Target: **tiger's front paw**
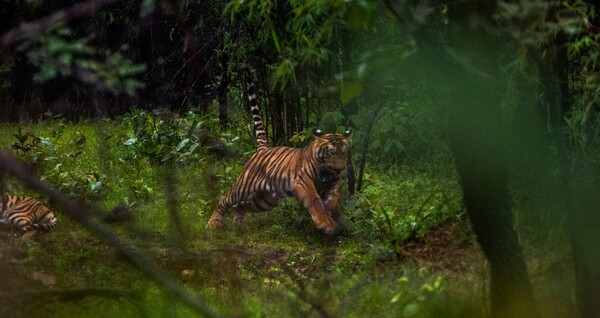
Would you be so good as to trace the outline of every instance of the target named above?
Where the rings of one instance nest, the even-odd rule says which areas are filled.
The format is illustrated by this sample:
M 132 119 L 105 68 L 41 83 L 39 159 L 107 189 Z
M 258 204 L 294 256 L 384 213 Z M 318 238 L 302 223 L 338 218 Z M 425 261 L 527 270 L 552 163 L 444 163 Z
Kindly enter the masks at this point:
M 222 227 L 223 223 L 221 220 L 217 219 L 210 219 L 206 226 L 207 229 L 211 229 L 214 230 L 219 228 Z
M 313 219 L 314 222 L 317 228 L 322 230 L 327 234 L 333 234 L 335 231 L 337 226 L 337 222 L 332 219 L 331 217 L 324 215 Z

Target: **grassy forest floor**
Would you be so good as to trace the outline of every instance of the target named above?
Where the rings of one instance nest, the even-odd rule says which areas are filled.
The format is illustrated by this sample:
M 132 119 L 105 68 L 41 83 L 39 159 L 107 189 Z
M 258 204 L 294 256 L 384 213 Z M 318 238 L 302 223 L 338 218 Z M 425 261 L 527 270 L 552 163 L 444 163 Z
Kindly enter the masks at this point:
M 397 254 L 369 255 L 371 248 L 367 242 L 358 242 L 356 237 L 332 239 L 315 233 L 291 233 L 273 225 L 260 229 L 271 233 L 240 235 L 231 233 L 205 234 L 190 240 L 185 246 L 168 244 L 168 239 L 160 233 L 149 234 L 142 239 L 132 239 L 137 247 L 219 312 L 236 316 L 283 317 L 342 316 L 346 317 L 403 316 L 479 316 L 484 295 L 485 267 L 481 254 L 470 236 L 465 233 L 465 224 L 447 224 L 432 231 L 424 238 L 407 242 Z M 110 248 L 83 230 L 58 230 L 31 240 L 5 240 L 1 241 L 2 259 L 0 266 L 6 278 L 0 284 L 2 291 L 41 291 L 34 297 L 3 297 L 2 317 L 84 317 L 124 317 L 139 316 L 162 317 L 187 317 L 191 311 L 168 295 Z M 252 225 L 264 225 L 271 220 L 260 216 Z M 457 239 L 457 231 L 464 239 Z
M 330 237 L 315 229 L 307 212 L 294 200 L 286 200 L 274 211 L 246 215 L 246 231 L 237 232 L 228 224 L 220 231 L 208 231 L 204 227 L 219 197 L 226 192 L 239 173 L 242 160 L 226 159 L 200 149 L 214 148 L 198 134 L 188 134 L 190 125 L 228 145 L 245 159 L 253 151 L 253 137 L 243 130 L 235 134 L 219 134 L 209 125 L 202 127 L 202 118 L 182 120 L 169 128 L 147 114 L 137 114 L 120 120 L 82 123 L 47 122 L 35 125 L 8 125 L 0 128 L 0 145 L 30 164 L 46 182 L 66 193 L 72 193 L 100 207 L 99 220 L 117 205 L 127 206 L 134 216 L 132 221 L 108 224 L 122 239 L 140 250 L 200 299 L 219 312 L 231 316 L 278 317 L 481 317 L 487 309 L 486 292 L 487 288 L 486 263 L 471 231 L 463 211 L 457 179 L 450 163 L 413 167 L 402 165 L 385 168 L 368 167 L 363 192 L 344 200 L 345 231 Z M 141 272 L 109 246 L 58 210 L 59 223 L 52 231 L 27 239 L 3 237 L 0 241 L 0 317 L 189 317 L 193 312 Z M 38 196 L 13 179 L 5 178 L 3 191 Z M 559 260 L 566 252 L 552 253 Z M 177 217 L 169 212 L 173 206 Z

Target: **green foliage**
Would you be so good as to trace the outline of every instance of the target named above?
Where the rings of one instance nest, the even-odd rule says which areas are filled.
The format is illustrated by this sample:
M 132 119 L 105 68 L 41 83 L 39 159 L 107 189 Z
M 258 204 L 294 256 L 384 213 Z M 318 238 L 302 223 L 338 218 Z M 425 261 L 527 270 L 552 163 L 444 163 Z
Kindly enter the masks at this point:
M 94 37 L 90 36 L 84 38 L 72 39 L 72 33 L 70 29 L 63 27 L 48 31 L 33 37 L 30 41 L 31 47 L 27 54 L 29 61 L 38 68 L 39 72 L 34 75 L 34 81 L 43 83 L 61 77 L 72 77 L 108 93 L 115 95 L 124 94 L 133 95 L 139 89 L 145 87 L 142 82 L 133 77 L 145 71 L 146 67 L 142 64 L 134 64 L 131 60 L 124 58 L 121 52 L 104 51 L 94 47 L 90 43 Z
M 552 43 L 562 36 L 567 38 L 565 45 L 568 60 L 578 63 L 577 72 L 581 72 L 580 78 L 584 83 L 584 88 L 594 92 L 598 88 L 600 83 L 596 72 L 590 71 L 598 68 L 600 60 L 600 34 L 594 24 L 598 19 L 596 6 L 586 1 L 578 0 L 574 1 L 552 2 L 539 1 L 501 2 L 498 18 L 503 21 L 512 21 L 513 23 L 507 25 L 510 31 L 510 35 L 514 37 L 523 45 L 536 48 L 542 46 L 554 50 Z
M 224 146 L 231 147 L 239 151 L 247 151 L 249 142 L 240 143 L 240 137 L 230 132 L 223 133 L 222 138 L 210 137 L 219 135 L 217 119 L 211 116 L 201 116 L 191 111 L 183 115 L 180 115 L 166 111 L 150 112 L 142 110 L 135 110 L 123 116 L 121 120 L 121 126 L 129 128 L 119 135 L 119 139 L 126 151 L 122 160 L 148 160 L 153 164 L 169 164 L 173 163 L 186 165 L 205 161 L 206 153 L 204 147 L 215 147 L 209 142 L 222 142 Z M 214 139 L 203 144 L 203 138 Z
M 18 141 L 12 142 L 11 149 L 15 150 L 18 157 L 24 162 L 33 166 L 37 166 L 41 164 L 45 157 L 45 149 L 52 149 L 55 147 L 47 138 L 36 136 L 31 132 L 24 132 L 20 126 L 19 126 L 17 131 L 12 133 L 12 136 Z
M 409 170 L 391 171 L 384 175 L 366 173 L 364 190 L 351 198 L 346 207 L 348 218 L 359 225 L 356 229 L 375 235 L 388 248 L 394 249 L 400 244 L 411 238 L 424 236 L 432 229 L 448 221 L 457 221 L 464 213 L 458 185 L 455 180 Z
M 45 122 L 39 126 L 25 128 L 21 125 L 11 129 L 12 140 L 5 141 L 20 159 L 36 169 L 42 179 L 64 192 L 77 195 L 86 199 L 101 200 L 111 196 L 116 201 L 131 206 L 150 198 L 161 188 L 156 175 L 148 171 L 154 166 L 164 168 L 174 165 L 200 170 L 201 174 L 214 179 L 220 184 L 225 184 L 236 178 L 241 168 L 238 164 L 219 165 L 209 164 L 225 156 L 218 151 L 249 153 L 254 152 L 255 144 L 249 134 L 244 136 L 244 141 L 234 132 L 226 132 L 219 137 L 218 119 L 189 112 L 183 116 L 168 112 L 154 113 L 138 110 L 132 112 L 113 122 L 102 121 L 76 125 L 64 122 Z M 9 188 L 18 192 L 19 186 L 11 184 Z M 162 180 L 162 170 L 158 170 L 159 180 Z M 99 148 L 103 149 L 99 155 L 95 155 Z M 207 202 L 216 198 L 206 197 Z M 210 193 L 217 193 L 211 189 Z
M 130 149 L 129 155 L 132 160 L 139 160 L 144 157 L 155 163 L 168 163 L 172 162 L 183 163 L 202 159 L 196 150 L 200 143 L 195 133 L 202 128 L 203 122 L 200 118 L 191 112 L 185 117 L 180 118 L 174 114 L 167 113 L 166 115 L 154 115 L 146 111 L 138 110 L 131 113 L 123 117 L 122 125 L 131 127 L 133 131 L 122 144 Z
M 12 135 L 18 140 L 11 146 L 23 161 L 37 168 L 40 172 L 41 179 L 49 182 L 65 193 L 76 194 L 89 199 L 98 199 L 106 195 L 106 189 L 103 183 L 106 177 L 103 173 L 95 171 L 81 162 L 80 158 L 88 148 L 85 133 L 78 131 L 71 132 L 69 136 L 62 140 L 59 148 L 54 140 L 61 137 L 62 132 L 55 131 L 54 137 L 35 136 L 32 132 L 22 133 L 22 129 L 19 125 L 17 132 Z
M 350 120 L 354 126 L 353 151 L 370 137 L 364 191 L 344 202 L 351 236 L 332 239 L 319 236 L 305 210 L 299 204 L 287 203 L 274 212 L 248 216 L 250 233 L 208 233 L 202 228 L 220 194 L 226 192 L 241 170 L 239 162 L 225 162 L 207 154 L 203 134 L 218 136 L 221 142 L 248 157 L 255 149 L 250 121 L 235 122 L 224 132 L 220 132 L 214 115 L 155 113 L 136 110 L 113 122 L 86 124 L 57 123 L 9 130 L 11 149 L 24 161 L 36 166 L 43 179 L 61 190 L 96 200 L 108 208 L 120 201 L 137 209 L 135 229 L 114 227 L 124 238 L 132 241 L 179 278 L 183 269 L 193 268 L 198 276 L 180 280 L 226 314 L 254 316 L 428 316 L 431 305 L 450 290 L 439 274 L 415 278 L 407 265 L 385 257 L 399 254 L 405 240 L 425 237 L 436 225 L 462 218 L 463 210 L 455 174 L 439 170 L 451 164 L 429 107 L 434 104 L 446 105 L 430 89 L 420 90 L 420 78 L 406 78 L 407 70 L 419 68 L 425 81 L 452 88 L 454 83 L 436 82 L 436 72 L 417 58 L 431 53 L 417 50 L 416 42 L 397 27 L 397 21 L 375 1 L 232 1 L 228 2 L 227 12 L 232 18 L 230 24 L 220 23 L 222 2 L 206 2 L 215 16 L 198 16 L 193 32 L 213 34 L 223 44 L 206 61 L 224 68 L 203 87 L 215 90 L 230 77 L 240 79 L 237 68 L 245 63 L 264 66 L 262 82 L 269 79 L 278 92 L 268 94 L 296 97 L 296 90 L 302 90 L 299 104 L 271 102 L 269 112 L 307 112 L 298 126 L 310 126 L 315 118 L 322 118 L 322 125 L 336 129 Z M 43 246 L 17 246 L 18 253 L 27 254 L 18 264 L 59 274 L 60 287 L 108 284 L 148 291 L 141 304 L 161 316 L 185 316 L 189 313 L 119 260 L 112 250 L 98 243 L 72 222 L 61 220 L 61 227 L 42 238 Z M 582 82 L 568 83 L 588 96 L 598 88 L 598 37 L 595 8 L 584 1 L 546 3 L 533 1 L 500 3 L 502 10 L 495 18 L 508 28 L 503 31 L 547 56 L 557 53 L 551 46 L 559 34 L 566 35 L 564 46 L 574 74 Z M 39 70 L 34 80 L 44 82 L 64 77 L 74 77 L 101 91 L 116 94 L 134 94 L 143 85 L 134 78 L 146 69 L 125 57 L 126 46 L 114 53 L 93 47 L 94 36 L 72 39 L 74 32 L 61 28 L 50 30 L 21 44 L 29 59 Z M 181 74 L 184 66 L 167 66 L 167 60 L 179 60 L 181 27 L 193 16 L 179 13 L 175 5 L 165 4 L 166 9 L 152 17 L 165 17 L 166 30 L 153 25 L 156 36 L 163 31 L 166 42 L 177 46 L 172 52 L 153 41 L 152 48 L 161 72 Z M 165 207 L 170 199 L 176 199 L 186 229 L 195 239 L 174 248 L 169 242 L 172 225 Z M 109 315 L 135 315 L 135 310 L 118 302 L 90 302 L 74 309 L 54 303 L 49 306 L 60 316 L 88 307 Z M 576 109 L 566 115 L 567 133 L 574 148 L 594 148 L 595 139 L 587 142 L 579 124 L 586 114 Z M 407 11 L 410 19 L 436 15 L 443 31 L 448 23 L 448 5 L 422 5 Z M 165 190 L 164 179 L 169 167 L 178 180 L 174 197 Z M 293 125 L 289 142 L 301 146 L 310 135 Z M 143 0 L 139 14 L 143 16 L 162 6 L 159 2 Z M 102 16 L 115 26 L 121 17 L 116 9 Z M 9 75 L 13 60 L 0 63 L 0 75 Z M 179 96 L 180 88 L 173 79 L 167 85 Z M 500 59 L 511 59 L 513 52 L 498 52 Z M 334 92 L 341 105 L 326 100 Z M 598 136 L 596 122 L 588 136 Z M 82 270 L 70 272 L 74 260 Z M 182 13 L 194 2 L 182 2 Z M 440 32 L 441 43 L 446 44 L 446 33 Z M 373 119 L 373 132 L 364 130 Z M 574 104 L 586 105 L 583 97 Z M 230 95 L 237 94 L 236 88 L 230 87 Z M 12 190 L 27 191 L 10 184 Z
M 434 278 L 432 282 L 426 282 L 415 292 L 410 285 L 409 277 L 404 276 L 398 279 L 398 285 L 399 291 L 392 297 L 391 302 L 393 303 L 402 302 L 402 316 L 407 318 L 412 317 L 417 317 L 422 316 L 424 309 L 431 300 L 431 298 L 440 294 L 443 290 L 442 277 L 440 276 Z
M 290 138 L 289 142 L 295 145 L 301 144 L 304 143 L 304 142 L 306 138 L 306 133 L 305 131 L 301 131 L 299 132 L 295 132 L 293 136 Z
M 368 137 L 370 141 L 368 155 L 368 162 L 386 167 L 402 164 L 419 162 L 426 158 L 431 159 L 431 162 L 442 161 L 443 157 L 448 155 L 448 151 L 441 137 L 439 127 L 430 111 L 427 107 L 415 106 L 408 103 L 392 102 L 385 102 L 379 113 L 373 114 L 371 110 L 366 108 L 359 113 L 349 117 L 355 125 L 363 129 L 357 129 L 353 134 L 353 141 L 354 149 L 358 149 L 363 142 L 363 139 Z M 375 115 L 374 124 L 370 136 L 366 136 L 367 132 L 364 129 Z
M 259 45 L 276 52 L 276 59 L 270 67 L 272 72 L 272 86 L 283 90 L 291 84 L 296 83 L 301 68 L 321 65 L 331 57 L 330 46 L 336 27 L 342 24 L 342 18 L 347 12 L 347 3 L 343 1 L 325 1 L 319 0 L 280 2 L 271 0 L 265 1 L 247 1 L 235 0 L 229 2 L 226 11 L 231 15 L 232 19 L 238 14 L 246 16 L 246 21 L 258 26 L 257 30 L 258 34 L 254 35 L 259 41 Z
M 41 35 L 32 39 L 32 45 L 37 46 L 35 50 L 30 51 L 27 55 L 31 63 L 39 68 L 39 72 L 34 76 L 34 80 L 40 82 L 48 81 L 63 76 L 69 76 L 72 72 L 72 68 L 75 63 L 80 62 L 79 58 L 93 54 L 93 50 L 88 44 L 92 38 L 84 38 L 74 42 L 67 41 L 66 38 L 71 35 L 71 31 L 66 28 L 61 28 L 53 32 Z

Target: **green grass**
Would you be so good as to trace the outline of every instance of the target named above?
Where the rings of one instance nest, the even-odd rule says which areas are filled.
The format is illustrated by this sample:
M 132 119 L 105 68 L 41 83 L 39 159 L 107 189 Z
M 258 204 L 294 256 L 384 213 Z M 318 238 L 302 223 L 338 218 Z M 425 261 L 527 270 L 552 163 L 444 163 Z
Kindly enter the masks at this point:
M 49 122 L 22 126 L 22 131 L 44 139 L 45 144 L 37 142 L 33 151 L 16 154 L 29 162 L 48 183 L 64 192 L 75 194 L 99 206 L 102 211 L 100 218 L 117 204 L 128 204 L 135 215 L 134 222 L 110 225 L 113 231 L 153 260 L 189 291 L 224 315 L 262 317 L 302 317 L 325 316 L 348 317 L 403 317 L 479 316 L 481 306 L 463 299 L 480 299 L 477 280 L 480 262 L 463 266 L 462 273 L 422 264 L 402 253 L 402 241 L 425 237 L 432 228 L 450 223 L 472 243 L 472 239 L 460 217 L 462 211 L 456 177 L 452 171 L 431 171 L 400 167 L 384 173 L 370 168 L 364 192 L 344 201 L 347 234 L 339 236 L 328 236 L 315 229 L 307 212 L 294 199 L 286 200 L 274 211 L 246 215 L 247 231 L 237 232 L 230 227 L 230 214 L 222 231 L 208 231 L 204 227 L 218 199 L 237 178 L 242 164 L 234 160 L 222 160 L 197 148 L 193 155 L 164 165 L 125 144 L 135 134 L 130 120 L 66 123 Z M 0 316 L 89 317 L 187 317 L 193 314 L 192 310 L 166 292 L 116 252 L 63 213 L 58 210 L 59 223 L 56 228 L 31 240 L 0 239 L 0 265 L 15 270 L 13 287 L 19 290 L 51 290 L 82 288 L 108 288 L 131 291 L 133 296 L 95 296 L 64 298 L 46 296 L 35 299 L 0 299 Z M 170 174 L 175 180 L 175 200 L 182 226 L 177 230 L 168 212 L 169 191 L 165 181 Z M 0 145 L 8 151 L 16 140 L 11 134 L 18 131 L 18 125 L 8 125 L 0 128 Z M 39 196 L 11 178 L 4 181 L 6 192 Z M 56 278 L 56 282 L 46 287 L 32 277 L 41 271 Z M 220 135 L 214 124 L 204 126 L 212 134 L 228 142 L 235 138 L 236 133 Z M 231 145 L 246 158 L 251 141 Z M 169 137 L 163 143 L 177 146 L 180 141 Z M 42 155 L 31 156 L 36 150 Z

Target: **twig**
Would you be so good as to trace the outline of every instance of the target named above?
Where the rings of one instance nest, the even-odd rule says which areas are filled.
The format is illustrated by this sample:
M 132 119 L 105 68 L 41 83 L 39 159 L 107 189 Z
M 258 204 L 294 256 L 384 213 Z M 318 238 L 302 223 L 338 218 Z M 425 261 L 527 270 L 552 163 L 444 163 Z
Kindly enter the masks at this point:
M 17 43 L 18 41 L 29 38 L 45 30 L 47 30 L 57 25 L 62 22 L 69 22 L 75 19 L 91 15 L 98 11 L 104 7 L 110 5 L 119 1 L 120 0 L 90 0 L 86 2 L 76 4 L 68 8 L 59 11 L 33 22 L 25 22 L 5 33 L 2 37 L 1 44 L 5 47 L 9 47 Z
M 127 259 L 152 279 L 159 283 L 165 290 L 174 295 L 196 311 L 207 317 L 218 317 L 220 316 L 196 296 L 189 293 L 169 274 L 158 267 L 155 263 L 132 246 L 124 242 L 107 227 L 90 216 L 97 214 L 97 208 L 92 205 L 80 208 L 75 201 L 71 200 L 54 189 L 50 187 L 37 178 L 33 173 L 29 171 L 15 158 L 0 151 L 0 169 L 20 180 L 27 186 L 50 198 L 63 211 L 76 221 L 80 223 L 108 245 L 112 246 Z

